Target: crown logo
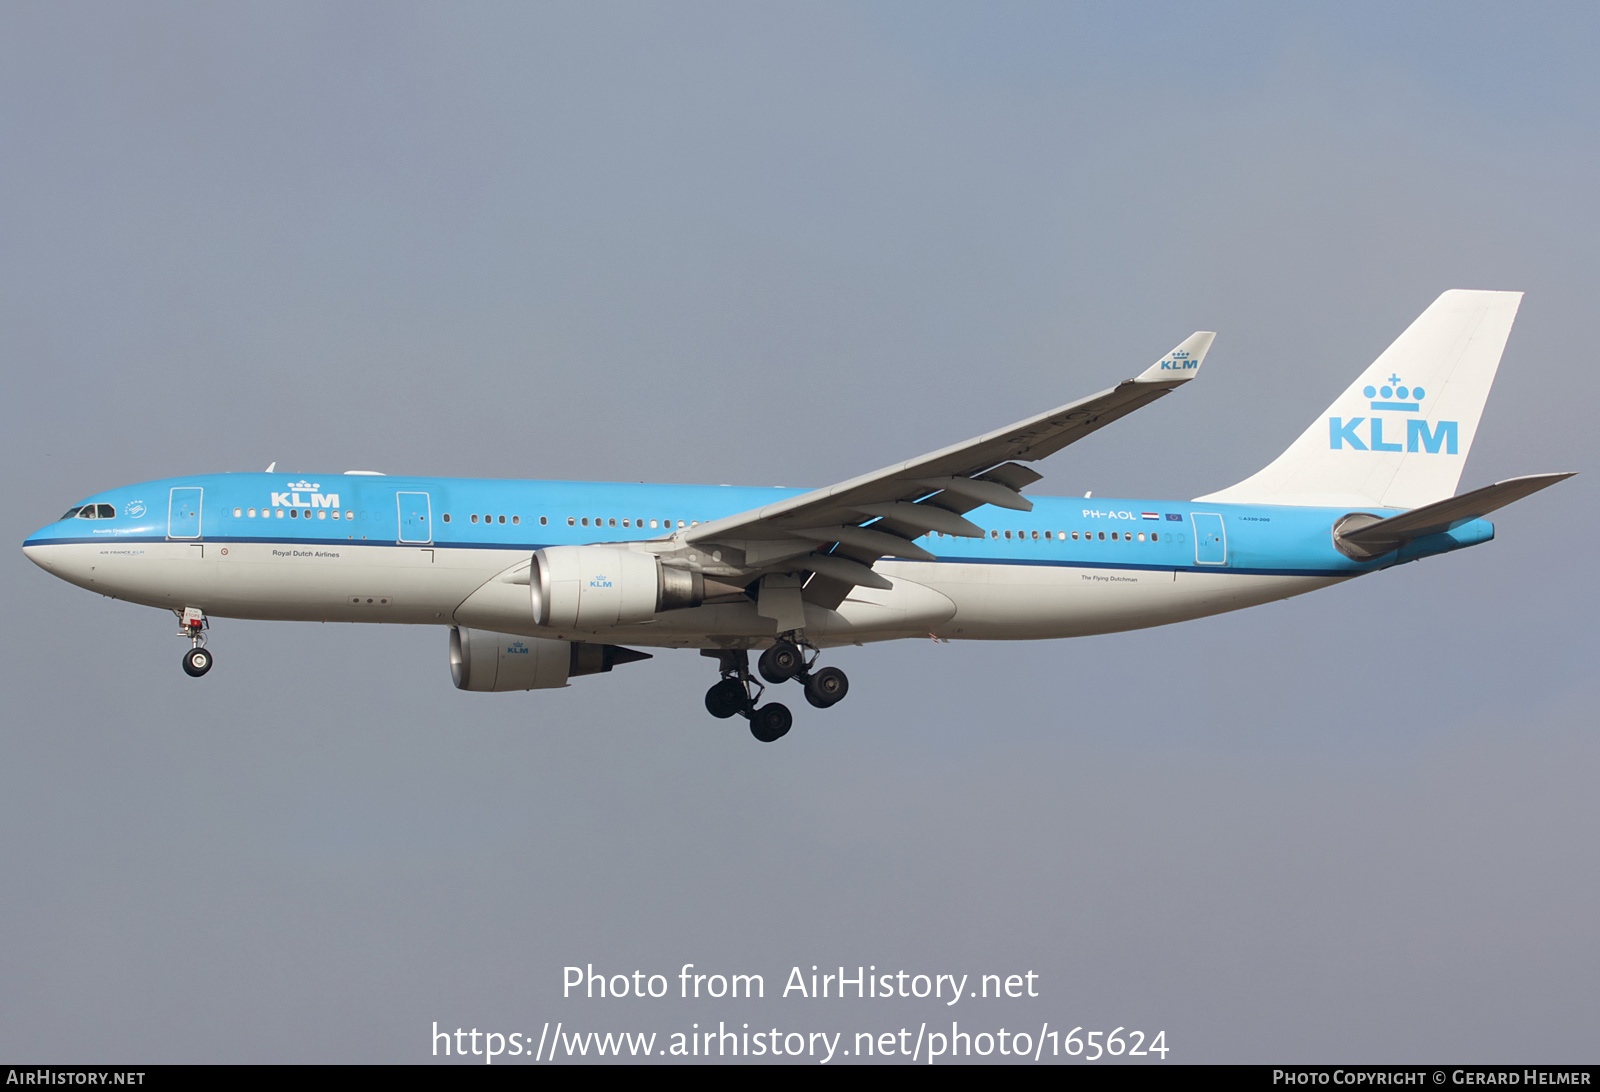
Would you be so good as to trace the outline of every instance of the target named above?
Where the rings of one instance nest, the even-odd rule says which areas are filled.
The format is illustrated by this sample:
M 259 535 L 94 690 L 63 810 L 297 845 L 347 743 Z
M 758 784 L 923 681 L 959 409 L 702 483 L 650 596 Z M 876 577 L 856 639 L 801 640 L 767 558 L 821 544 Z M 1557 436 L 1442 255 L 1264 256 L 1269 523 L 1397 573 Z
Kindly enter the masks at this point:
M 1375 410 L 1392 410 L 1416 412 L 1420 411 L 1420 402 L 1427 396 L 1423 387 L 1406 387 L 1398 374 L 1392 374 L 1383 386 L 1379 387 L 1368 385 L 1363 388 L 1363 395 L 1370 400 L 1370 407 Z
M 298 482 L 293 482 L 289 483 L 288 488 L 292 490 L 299 490 L 316 491 L 320 486 L 303 479 Z

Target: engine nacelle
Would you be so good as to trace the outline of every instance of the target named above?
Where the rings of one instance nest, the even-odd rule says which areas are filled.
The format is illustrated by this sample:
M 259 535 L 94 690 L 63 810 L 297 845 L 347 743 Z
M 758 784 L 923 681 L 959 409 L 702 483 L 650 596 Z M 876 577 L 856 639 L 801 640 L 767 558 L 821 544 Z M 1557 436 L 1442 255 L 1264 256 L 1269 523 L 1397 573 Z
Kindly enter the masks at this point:
M 557 688 L 567 685 L 572 657 L 572 643 L 560 640 L 518 636 L 464 627 L 453 627 L 450 632 L 450 663 L 453 682 L 458 689 L 487 692 Z
M 594 629 L 648 621 L 661 611 L 699 605 L 705 598 L 705 581 L 700 573 L 664 567 L 658 558 L 648 553 L 594 546 L 556 546 L 534 552 L 530 580 L 533 617 L 539 626 L 561 629 Z
M 499 692 L 564 687 L 570 677 L 611 671 L 614 665 L 651 658 L 650 654 L 614 645 L 520 636 L 464 627 L 452 627 L 450 635 L 450 660 L 453 683 L 459 689 L 483 692 Z

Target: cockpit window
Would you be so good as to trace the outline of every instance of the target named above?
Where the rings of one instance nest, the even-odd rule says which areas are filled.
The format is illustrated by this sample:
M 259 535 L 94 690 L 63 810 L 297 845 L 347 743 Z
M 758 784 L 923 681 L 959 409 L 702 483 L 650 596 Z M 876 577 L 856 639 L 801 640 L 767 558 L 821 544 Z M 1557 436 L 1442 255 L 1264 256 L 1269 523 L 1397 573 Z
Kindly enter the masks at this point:
M 116 514 L 114 506 L 107 504 L 85 504 L 68 510 L 61 518 L 62 520 L 74 518 L 95 519 L 114 519 Z

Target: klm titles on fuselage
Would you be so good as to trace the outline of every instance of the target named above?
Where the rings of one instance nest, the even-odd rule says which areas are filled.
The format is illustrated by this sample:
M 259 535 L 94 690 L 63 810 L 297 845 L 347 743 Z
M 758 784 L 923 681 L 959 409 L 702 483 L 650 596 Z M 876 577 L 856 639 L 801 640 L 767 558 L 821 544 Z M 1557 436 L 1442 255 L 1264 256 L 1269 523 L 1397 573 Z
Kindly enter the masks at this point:
M 341 507 L 339 494 L 322 494 L 318 492 L 311 492 L 308 499 L 303 499 L 300 491 L 284 492 L 272 492 L 271 507 L 300 508 L 321 508 L 336 509 Z
M 1406 437 L 1403 446 L 1395 432 L 1388 441 L 1384 437 L 1385 418 L 1374 416 L 1369 418 L 1361 416 L 1346 419 L 1336 416 L 1329 417 L 1330 449 L 1343 450 L 1347 444 L 1352 450 L 1393 452 L 1458 454 L 1458 421 L 1440 420 L 1433 426 L 1423 417 L 1404 418 Z M 1373 410 L 1385 410 L 1419 412 L 1426 392 L 1422 387 L 1407 388 L 1397 375 L 1393 375 L 1383 387 L 1365 386 L 1363 393 Z M 1363 423 L 1367 424 L 1365 441 L 1357 430 Z

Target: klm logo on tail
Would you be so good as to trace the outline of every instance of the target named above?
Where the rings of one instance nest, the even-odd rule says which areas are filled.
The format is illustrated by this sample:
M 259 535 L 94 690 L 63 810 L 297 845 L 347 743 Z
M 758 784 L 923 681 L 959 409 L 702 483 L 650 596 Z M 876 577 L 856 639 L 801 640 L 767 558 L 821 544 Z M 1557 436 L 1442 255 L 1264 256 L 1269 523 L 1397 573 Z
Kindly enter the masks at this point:
M 1193 370 L 1198 368 L 1200 361 L 1187 351 L 1175 351 L 1160 362 L 1160 370 Z
M 1424 417 L 1404 418 L 1406 436 L 1403 446 L 1396 431 L 1390 441 L 1384 438 L 1385 418 L 1374 415 L 1370 417 L 1352 417 L 1347 420 L 1336 416 L 1329 417 L 1330 449 L 1341 450 L 1347 445 L 1354 450 L 1437 454 L 1441 452 L 1452 455 L 1458 454 L 1459 422 L 1442 420 L 1431 426 Z M 1366 386 L 1363 391 L 1373 410 L 1419 413 L 1427 392 L 1421 387 L 1408 388 L 1396 373 L 1381 387 Z M 1364 422 L 1365 441 L 1357 430 Z

